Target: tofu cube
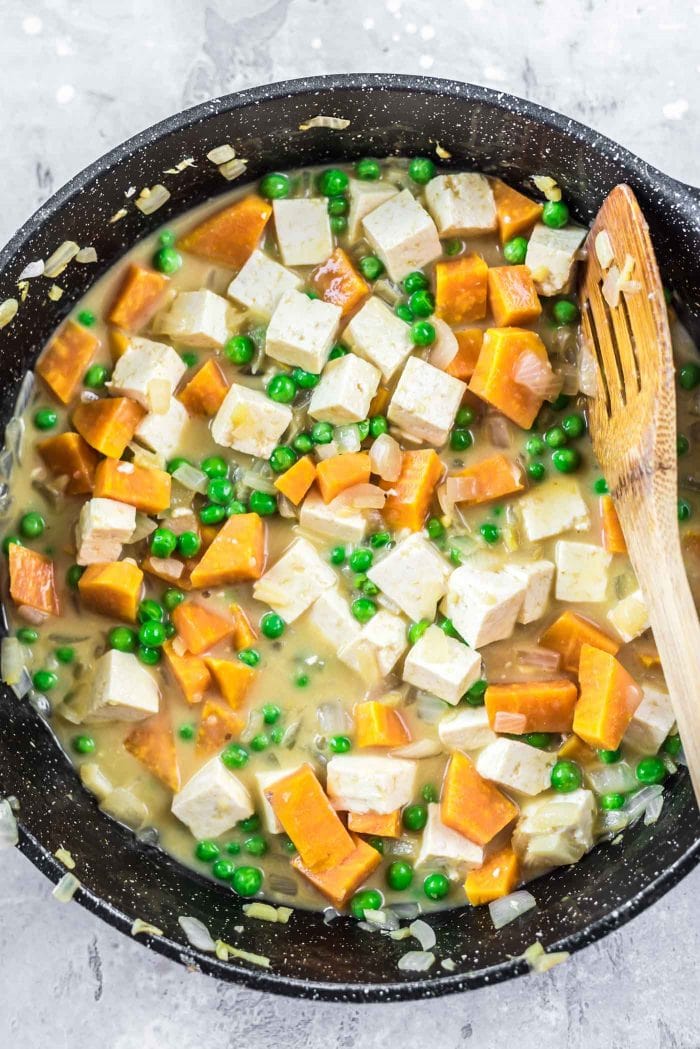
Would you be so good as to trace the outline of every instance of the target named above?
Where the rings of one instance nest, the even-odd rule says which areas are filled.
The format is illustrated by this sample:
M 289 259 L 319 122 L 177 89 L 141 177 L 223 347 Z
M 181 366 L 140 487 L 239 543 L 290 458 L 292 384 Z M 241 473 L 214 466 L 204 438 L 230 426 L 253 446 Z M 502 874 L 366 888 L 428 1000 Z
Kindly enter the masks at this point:
M 179 449 L 183 442 L 187 425 L 189 420 L 189 415 L 183 404 L 175 398 L 171 398 L 168 410 L 164 413 L 151 412 L 140 422 L 135 432 L 135 438 L 149 449 L 163 456 L 166 460 L 172 458 Z
M 526 564 L 509 564 L 505 566 L 505 571 L 518 581 L 524 584 L 526 588 L 522 605 L 517 618 L 518 623 L 527 624 L 541 618 L 544 614 L 547 608 L 554 576 L 555 566 L 550 560 L 539 560 Z
M 624 735 L 624 742 L 635 750 L 644 754 L 653 754 L 658 751 L 674 725 L 675 717 L 669 695 L 650 687 L 644 687 L 642 701 L 636 711 Z
M 339 660 L 357 672 L 368 685 L 376 684 L 389 674 L 407 648 L 406 624 L 401 617 L 382 609 L 375 614 L 356 636 L 340 647 L 337 653 Z
M 312 488 L 301 506 L 299 522 L 303 529 L 336 541 L 358 543 L 364 538 L 367 528 L 367 520 L 362 511 L 353 509 L 348 506 L 334 506 L 333 503 L 325 504 L 319 493 Z
M 269 834 L 280 834 L 284 832 L 282 825 L 277 818 L 265 794 L 265 790 L 271 787 L 274 783 L 298 770 L 302 766 L 298 764 L 285 768 L 262 772 L 258 772 L 254 774 L 259 802 L 259 808 L 265 829 Z
M 577 862 L 593 846 L 593 829 L 596 806 L 593 793 L 584 788 L 559 796 L 551 796 L 527 807 L 518 821 L 513 836 L 513 846 L 526 870 L 530 873 Z
M 272 315 L 279 301 L 286 292 L 300 288 L 303 283 L 302 279 L 258 249 L 255 249 L 229 286 L 227 293 L 229 297 L 249 310 L 262 320 L 267 321 Z
M 220 349 L 227 341 L 233 326 L 229 320 L 230 305 L 225 298 L 208 289 L 203 289 L 196 291 L 178 292 L 162 322 L 162 331 L 170 337 L 173 341 L 207 349 Z
M 457 639 L 448 637 L 440 627 L 432 624 L 411 648 L 404 663 L 403 681 L 429 692 L 451 705 L 456 705 L 470 686 L 480 677 L 482 659 L 479 652 L 469 648 Z
M 600 602 L 605 601 L 608 583 L 608 568 L 613 556 L 602 547 L 587 543 L 558 540 L 555 546 L 555 559 L 557 571 L 555 594 L 557 600 L 569 602 Z
M 128 347 L 116 363 L 109 386 L 110 394 L 117 396 L 127 396 L 137 401 L 148 411 L 154 411 L 161 405 L 162 391 L 166 386 L 172 396 L 187 367 L 176 351 L 168 345 L 136 336 L 130 338 Z
M 445 594 L 450 573 L 450 567 L 433 546 L 419 533 L 413 533 L 398 544 L 368 570 L 367 574 L 371 581 L 412 620 L 434 619 L 438 600 Z
M 557 760 L 557 753 L 540 750 L 526 743 L 501 737 L 484 748 L 479 754 L 476 761 L 476 768 L 481 776 L 502 786 L 529 796 L 535 796 L 550 788 L 551 771 Z
M 407 804 L 413 799 L 418 762 L 389 756 L 355 755 L 336 755 L 327 764 L 327 792 L 333 806 L 338 810 L 359 813 L 373 812 L 384 815 L 393 812 Z
M 336 573 L 322 560 L 313 546 L 305 539 L 297 538 L 275 563 L 253 586 L 253 598 L 267 604 L 289 624 L 293 622 L 310 607 L 323 591 L 336 583 Z
M 638 589 L 621 600 L 607 613 L 607 618 L 625 643 L 630 642 L 650 628 L 649 614 L 641 590 Z
M 425 197 L 428 209 L 437 226 L 440 236 L 446 237 L 485 234 L 496 229 L 497 221 L 496 207 L 493 192 L 487 177 L 477 173 L 456 173 L 434 177 L 425 187 Z
M 354 354 L 348 354 L 328 362 L 323 371 L 320 382 L 313 391 L 308 411 L 313 418 L 336 425 L 361 421 L 367 417 L 371 401 L 375 394 L 381 378 L 381 372 L 373 365 Z
M 465 383 L 417 357 L 410 357 L 407 361 L 391 399 L 387 413 L 388 419 L 412 437 L 437 447 L 444 445 L 467 387 Z
M 235 383 L 229 389 L 211 425 L 212 437 L 217 444 L 260 458 L 269 458 L 281 437 L 292 421 L 292 411 L 290 407 L 273 401 L 260 391 Z
M 324 591 L 312 606 L 308 614 L 307 622 L 317 634 L 321 636 L 329 648 L 335 652 L 360 634 L 360 627 L 357 621 L 352 615 L 347 601 L 338 589 L 336 587 Z
M 303 199 L 282 199 L 273 201 L 274 220 L 278 243 L 283 263 L 287 266 L 308 266 L 320 264 L 326 260 L 333 250 L 333 242 L 326 200 L 319 198 Z
M 83 503 L 76 528 L 76 562 L 82 566 L 98 563 L 117 561 L 121 556 L 123 544 L 129 542 L 136 526 L 136 511 L 134 507 L 121 502 L 107 498 L 97 497 Z
M 377 296 L 372 296 L 354 316 L 344 329 L 343 340 L 355 353 L 377 367 L 385 380 L 389 381 L 410 355 L 414 347 L 411 340 L 409 326 L 402 320 Z
M 97 659 L 94 665 L 90 711 L 88 716 L 91 721 L 115 720 L 122 721 L 138 721 L 158 713 L 159 707 L 159 690 L 155 680 L 134 654 L 112 649 Z
M 266 335 L 265 351 L 272 359 L 316 374 L 320 373 L 326 364 L 334 341 L 341 315 L 340 307 L 319 299 L 313 300 L 299 291 L 292 289 L 284 293 L 280 299 L 270 320 Z
M 586 234 L 586 230 L 576 227 L 567 227 L 563 229 L 552 229 L 538 222 L 529 238 L 525 264 L 530 269 L 538 294 L 546 296 L 552 296 L 566 290 L 571 277 L 576 255 Z
M 563 477 L 550 479 L 519 498 L 518 506 L 527 537 L 531 542 L 547 538 L 572 530 L 585 532 L 590 526 L 590 516 L 576 479 Z
M 428 807 L 428 819 L 422 835 L 420 849 L 415 863 L 416 867 L 429 865 L 443 867 L 460 876 L 470 869 L 481 867 L 484 861 L 484 849 L 444 824 L 440 816 L 440 804 L 430 803 Z
M 354 243 L 363 236 L 362 221 L 367 215 L 389 199 L 397 195 L 398 191 L 393 185 L 379 181 L 374 182 L 350 179 L 348 190 L 349 201 L 348 222 L 348 229 L 347 233 L 350 243 Z
M 442 717 L 438 723 L 438 735 L 441 742 L 450 749 L 456 749 L 468 751 L 478 750 L 494 742 L 498 738 L 490 727 L 488 713 L 485 706 L 475 708 L 466 707 Z
M 450 577 L 446 596 L 442 604 L 442 611 L 452 620 L 457 631 L 471 647 L 476 648 L 510 637 L 513 631 L 525 596 L 526 586 L 507 572 L 476 568 L 469 565 L 463 565 L 455 570 Z
M 404 189 L 370 212 L 362 221 L 362 226 L 368 242 L 384 264 L 391 280 L 397 282 L 401 280 L 411 271 L 423 268 L 443 253 L 436 227 L 431 217 L 408 189 Z
M 239 821 L 253 814 L 254 804 L 248 791 L 241 781 L 225 767 L 217 755 L 198 770 L 173 798 L 171 810 L 176 817 L 187 826 L 195 838 L 215 838 L 229 830 Z

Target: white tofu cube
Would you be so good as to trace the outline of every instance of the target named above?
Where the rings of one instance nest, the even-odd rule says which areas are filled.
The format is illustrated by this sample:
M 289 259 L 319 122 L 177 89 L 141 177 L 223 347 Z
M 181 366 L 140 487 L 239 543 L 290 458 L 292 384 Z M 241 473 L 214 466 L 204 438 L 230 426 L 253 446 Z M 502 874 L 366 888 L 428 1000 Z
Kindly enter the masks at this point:
M 407 361 L 389 404 L 387 415 L 388 419 L 412 437 L 437 447 L 444 445 L 467 387 L 465 383 L 417 357 L 410 357 Z
M 430 803 L 428 807 L 428 819 L 422 835 L 420 849 L 415 863 L 416 867 L 429 865 L 443 867 L 461 876 L 468 870 L 482 867 L 484 860 L 484 849 L 444 824 L 440 816 L 440 804 Z
M 425 197 L 428 209 L 436 224 L 440 235 L 444 237 L 486 234 L 496 229 L 497 221 L 496 207 L 493 192 L 486 177 L 477 173 L 453 173 L 434 177 L 425 187 Z
M 271 834 L 280 834 L 284 832 L 282 825 L 277 818 L 265 794 L 265 790 L 269 788 L 275 783 L 298 770 L 302 766 L 298 764 L 285 768 L 262 772 L 258 772 L 254 774 L 262 819 L 266 831 Z
M 335 541 L 358 543 L 364 538 L 367 530 L 367 520 L 362 511 L 353 509 L 348 506 L 334 506 L 334 501 L 326 505 L 319 493 L 313 488 L 306 497 L 301 507 L 299 521 L 302 528 L 317 535 L 326 537 Z
M 438 601 L 445 592 L 450 574 L 450 567 L 433 546 L 419 533 L 413 533 L 402 541 L 368 570 L 367 574 L 371 581 L 412 620 L 434 619 Z
M 283 263 L 288 266 L 308 266 L 320 264 L 326 260 L 333 250 L 333 242 L 326 200 L 318 198 L 301 198 L 273 200 L 274 220 L 278 243 Z
M 171 398 L 168 410 L 164 413 L 151 412 L 141 420 L 135 431 L 135 438 L 149 449 L 163 456 L 166 460 L 171 458 L 179 451 L 184 439 L 186 429 L 189 419 L 189 415 L 183 404 L 175 398 Z
M 577 481 L 572 478 L 561 477 L 551 479 L 522 496 L 517 502 L 527 537 L 531 542 L 547 538 L 572 530 L 585 532 L 590 526 L 590 516 Z
M 476 648 L 510 637 L 513 631 L 525 596 L 526 585 L 504 571 L 494 571 L 463 565 L 455 570 L 450 577 L 446 596 L 441 607 L 446 616 L 451 618 L 457 631 L 471 647 Z
M 584 788 L 559 796 L 551 796 L 527 807 L 518 821 L 513 836 L 513 845 L 528 873 L 545 870 L 554 866 L 565 865 L 577 862 L 593 846 L 593 829 L 596 806 L 593 793 Z
M 675 717 L 670 698 L 668 694 L 647 686 L 643 688 L 643 698 L 632 719 L 624 735 L 624 742 L 637 751 L 647 755 L 654 754 L 658 751 L 674 725 Z
M 307 622 L 316 633 L 322 637 L 327 646 L 335 652 L 360 634 L 360 628 L 359 624 L 352 614 L 347 601 L 338 588 L 334 587 L 323 592 L 319 598 L 315 601 L 308 614 Z
M 555 559 L 557 570 L 555 594 L 557 600 L 569 602 L 600 602 L 605 601 L 608 583 L 608 568 L 613 556 L 602 547 L 587 543 L 558 540 L 555 546 Z
M 301 288 L 303 283 L 302 279 L 257 248 L 250 256 L 229 286 L 227 293 L 229 297 L 249 310 L 266 322 L 271 317 L 279 301 L 287 291 Z
M 443 253 L 436 227 L 431 217 L 407 188 L 370 212 L 362 221 L 362 226 L 368 242 L 383 262 L 392 281 L 400 281 L 411 271 L 423 268 Z
M 229 319 L 230 306 L 225 298 L 208 289 L 203 289 L 196 291 L 178 292 L 162 322 L 161 330 L 170 337 L 173 341 L 207 349 L 220 349 L 227 341 L 233 326 Z
M 456 705 L 467 690 L 480 676 L 482 662 L 480 653 L 468 647 L 456 639 L 448 637 L 440 627 L 432 624 L 411 648 L 404 663 L 403 681 L 429 692 L 451 705 Z
M 388 675 L 406 650 L 408 644 L 406 626 L 403 618 L 381 608 L 353 639 L 348 641 L 340 647 L 337 653 L 339 660 L 357 672 L 369 686 L 375 684 Z
M 544 751 L 522 742 L 501 737 L 484 748 L 479 754 L 476 760 L 476 768 L 481 776 L 502 786 L 530 796 L 535 796 L 550 788 L 551 771 L 557 760 L 557 753 Z
M 381 373 L 376 367 L 354 354 L 348 354 L 328 362 L 323 371 L 320 382 L 313 391 L 308 411 L 313 418 L 336 425 L 362 421 L 367 417 L 371 401 L 375 394 L 381 378 Z
M 336 583 L 336 573 L 322 560 L 313 546 L 305 539 L 297 538 L 275 563 L 253 586 L 253 598 L 267 604 L 289 624 L 293 622 L 308 609 L 323 591 Z
M 248 791 L 241 781 L 225 767 L 217 755 L 198 770 L 173 798 L 171 810 L 176 817 L 187 826 L 196 839 L 215 838 L 232 828 L 239 820 L 247 818 L 254 813 L 254 804 Z
M 505 571 L 518 581 L 525 585 L 526 589 L 522 605 L 517 618 L 518 623 L 527 624 L 541 618 L 544 614 L 548 606 L 552 583 L 554 577 L 555 565 L 549 560 L 539 560 L 534 562 L 521 564 L 509 564 L 505 565 Z
M 112 649 L 97 659 L 94 666 L 91 703 L 88 718 L 92 721 L 112 720 L 125 721 L 138 721 L 158 713 L 159 705 L 159 690 L 155 680 L 134 654 Z
M 159 407 L 162 397 L 162 391 L 165 387 L 172 395 L 186 370 L 186 366 L 176 351 L 168 345 L 137 336 L 130 337 L 128 348 L 116 362 L 109 385 L 109 392 L 115 396 L 126 396 L 138 401 L 147 411 L 152 411 Z
M 129 542 L 136 526 L 136 511 L 134 507 L 109 498 L 95 497 L 83 503 L 76 528 L 76 562 L 83 566 L 97 563 L 118 561 L 121 555 L 123 544 Z
M 525 264 L 530 270 L 538 293 L 547 296 L 555 295 L 567 289 L 572 272 L 576 254 L 581 245 L 586 234 L 586 230 L 576 227 L 567 227 L 563 229 L 552 229 L 539 222 L 535 227 L 528 242 Z
M 350 179 L 348 190 L 349 201 L 348 222 L 348 229 L 347 233 L 350 243 L 354 243 L 363 236 L 362 220 L 372 211 L 392 197 L 396 196 L 398 191 L 394 186 L 380 181 L 366 181 Z
M 607 618 L 624 642 L 627 643 L 638 637 L 650 628 L 649 614 L 640 588 L 620 600 L 607 614 Z
M 268 458 L 292 421 L 292 410 L 288 405 L 277 403 L 258 390 L 234 383 L 229 389 L 211 425 L 212 437 L 217 444 L 260 458 Z
M 317 374 L 324 368 L 334 341 L 341 315 L 340 307 L 319 299 L 314 300 L 294 289 L 288 291 L 281 297 L 271 318 L 266 332 L 265 353 L 274 360 Z
M 438 723 L 438 736 L 442 743 L 450 749 L 456 749 L 468 751 L 478 750 L 494 742 L 498 738 L 490 727 L 488 713 L 485 706 L 479 707 L 464 707 L 455 712 L 443 716 Z
M 332 804 L 338 810 L 359 813 L 373 812 L 388 815 L 413 800 L 418 762 L 386 756 L 354 755 L 336 755 L 327 764 L 327 792 Z
M 409 326 L 402 320 L 378 297 L 372 295 L 346 326 L 343 333 L 343 341 L 357 354 L 379 368 L 384 379 L 389 381 L 410 355 L 414 347 L 411 340 Z

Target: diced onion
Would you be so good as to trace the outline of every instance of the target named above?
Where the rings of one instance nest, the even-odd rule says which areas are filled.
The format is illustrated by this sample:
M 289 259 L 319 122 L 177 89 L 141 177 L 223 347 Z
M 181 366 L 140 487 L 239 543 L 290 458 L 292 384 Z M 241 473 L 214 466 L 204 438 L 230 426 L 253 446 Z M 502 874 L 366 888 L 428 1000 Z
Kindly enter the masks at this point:
M 315 128 L 325 128 L 335 130 L 343 130 L 350 125 L 350 120 L 333 116 L 317 115 L 303 122 L 298 126 L 300 131 L 306 131 Z
M 634 771 L 627 762 L 622 761 L 588 772 L 588 778 L 595 792 L 599 794 L 614 793 L 621 793 L 625 794 L 635 790 L 638 785 Z
M 496 733 L 505 733 L 517 735 L 521 735 L 525 733 L 527 728 L 527 719 L 526 715 L 519 713 L 504 711 L 499 711 L 495 713 L 493 728 Z
M 550 401 L 556 398 L 560 392 L 563 380 L 553 372 L 549 360 L 543 361 L 537 354 L 528 350 L 519 356 L 513 369 L 512 377 L 517 384 L 526 388 L 536 397 L 541 397 Z
M 436 958 L 432 952 L 426 951 L 409 951 L 402 956 L 398 962 L 398 966 L 399 970 L 409 972 L 421 972 L 429 970 L 435 962 Z
M 427 723 L 432 724 L 437 723 L 447 710 L 447 704 L 434 695 L 420 690 L 417 695 L 416 712 L 419 719 Z
M 649 805 L 663 794 L 663 787 L 659 784 L 646 786 L 626 800 L 624 810 L 629 818 L 629 823 L 632 824 L 644 814 L 645 814 Z
M 533 972 L 540 973 L 544 973 L 555 966 L 568 960 L 570 953 L 566 951 L 547 953 L 540 942 L 537 941 L 528 947 L 521 957 L 529 966 Z
M 609 235 L 606 230 L 602 230 L 595 236 L 595 253 L 602 270 L 607 272 L 614 260 L 614 253 Z
M 391 751 L 392 756 L 409 759 L 419 760 L 432 757 L 443 752 L 443 747 L 439 740 L 435 740 L 425 738 L 417 740 Z
M 270 904 L 257 901 L 243 905 L 243 911 L 247 918 L 275 923 L 287 924 L 291 915 L 293 912 L 291 908 L 282 906 L 276 907 Z
M 174 581 L 179 580 L 183 574 L 185 567 L 183 562 L 173 558 L 166 558 L 164 559 L 151 557 L 150 562 L 152 569 L 160 575 L 166 576 Z
M 193 947 L 199 950 L 214 952 L 217 948 L 205 924 L 195 917 L 189 916 L 178 916 L 177 920 L 189 942 Z
M 387 482 L 394 482 L 399 478 L 402 466 L 403 454 L 400 445 L 390 434 L 383 433 L 375 439 L 370 449 L 370 464 L 371 472 L 377 475 Z
M 431 950 L 437 942 L 436 935 L 433 929 L 428 923 L 421 919 L 417 919 L 410 924 L 409 928 L 412 936 L 418 940 L 421 946 L 422 950 L 427 951 Z
M 156 926 L 137 917 L 132 924 L 130 932 L 133 937 L 142 934 L 147 934 L 155 936 L 163 936 L 163 930 Z
M 494 447 L 501 448 L 509 448 L 511 445 L 511 436 L 507 421 L 504 416 L 497 414 L 490 414 L 486 420 L 486 425 L 489 436 L 490 442 Z
M 245 172 L 247 168 L 247 160 L 243 158 L 234 158 L 220 165 L 218 169 L 220 173 L 226 180 L 231 181 L 237 178 Z
M 0 849 L 13 847 L 17 845 L 19 840 L 18 828 L 16 818 L 11 806 L 8 800 L 4 798 L 0 800 Z
M 339 425 L 334 432 L 334 439 L 340 454 L 358 452 L 361 447 L 361 441 L 358 428 L 356 424 Z
M 359 483 L 346 489 L 337 496 L 328 504 L 331 513 L 338 509 L 349 507 L 353 509 L 383 509 L 388 494 L 376 485 Z
M 440 964 L 443 969 L 447 971 L 452 972 L 456 969 L 456 963 L 452 958 L 447 958 L 442 960 Z
M 53 279 L 60 275 L 66 268 L 70 262 L 78 253 L 80 249 L 78 244 L 72 241 L 66 240 L 55 250 L 45 262 L 43 272 L 44 277 Z
M 59 847 L 54 854 L 57 859 L 66 867 L 70 870 L 75 869 L 76 863 L 70 851 L 62 847 Z
M 415 902 L 399 902 L 392 905 L 392 909 L 401 919 L 411 921 L 419 916 L 421 910 L 419 905 Z
M 253 467 L 243 470 L 240 479 L 241 483 L 252 489 L 269 494 L 276 494 L 277 490 L 268 473 L 269 469 L 269 465 L 265 462 L 262 469 Z
M 97 250 L 92 246 L 86 246 L 77 253 L 74 260 L 80 264 L 95 264 L 98 260 Z
M 2 679 L 5 684 L 12 686 L 18 684 L 21 678 L 25 660 L 24 652 L 20 641 L 15 637 L 8 636 L 3 638 L 0 644 L 0 659 Z
M 20 274 L 18 280 L 28 280 L 43 275 L 44 271 L 44 264 L 43 260 L 35 260 L 26 265 Z
M 446 499 L 447 505 L 453 507 L 455 503 L 471 501 L 477 497 L 478 493 L 478 482 L 476 477 L 467 477 L 466 476 L 448 476 L 446 483 Z
M 494 927 L 498 930 L 537 906 L 534 896 L 526 890 L 519 890 L 489 903 L 489 911 Z
M 136 522 L 134 530 L 129 540 L 129 544 L 134 544 L 139 542 L 148 537 L 156 529 L 157 525 L 151 518 L 144 514 L 137 512 L 136 517 Z
M 595 356 L 588 344 L 585 340 L 581 339 L 578 347 L 577 364 L 579 390 L 587 396 L 591 397 L 595 397 L 598 391 L 597 382 L 597 365 Z
M 438 318 L 431 318 L 436 334 L 436 339 L 431 348 L 429 362 L 434 367 L 444 370 L 451 364 L 458 352 L 459 345 L 455 334 L 446 322 Z
M 52 895 L 58 902 L 65 903 L 70 902 L 81 885 L 80 881 L 71 873 L 69 872 L 63 875 L 53 890 Z
M 15 298 L 9 298 L 0 303 L 0 329 L 4 328 L 12 322 L 18 311 L 19 307 L 19 301 Z
M 555 671 L 560 667 L 561 654 L 555 651 L 536 645 L 525 648 L 516 649 L 516 659 L 517 663 L 523 666 L 528 666 L 537 667 L 544 670 Z
M 209 479 L 202 471 L 191 465 L 186 463 L 179 466 L 173 471 L 172 475 L 175 480 L 189 490 L 203 494 L 206 492 Z
M 321 703 L 318 707 L 316 713 L 320 729 L 325 735 L 329 736 L 340 735 L 346 732 L 348 728 L 345 711 L 338 700 Z
M 156 184 L 152 188 L 144 187 L 135 202 L 136 207 L 145 215 L 150 215 L 161 207 L 169 200 L 171 195 L 164 185 Z
M 95 762 L 88 762 L 81 765 L 79 769 L 79 773 L 81 781 L 85 787 L 95 795 L 100 802 L 104 800 L 113 790 L 113 786 L 107 777 Z
M 644 817 L 644 824 L 648 826 L 654 824 L 658 819 L 661 813 L 664 802 L 664 798 L 663 795 L 658 795 L 657 797 L 652 799 L 647 805 Z
M 381 909 L 364 909 L 364 915 L 365 921 L 371 925 L 382 929 L 388 932 L 396 931 L 399 927 L 399 918 L 389 907 Z
M 235 158 L 235 149 L 229 144 L 224 144 L 210 150 L 206 155 L 207 159 L 212 163 L 216 165 L 224 164 Z
M 532 176 L 532 180 L 537 189 L 544 195 L 547 200 L 557 202 L 561 200 L 562 192 L 555 179 L 549 176 L 541 175 Z

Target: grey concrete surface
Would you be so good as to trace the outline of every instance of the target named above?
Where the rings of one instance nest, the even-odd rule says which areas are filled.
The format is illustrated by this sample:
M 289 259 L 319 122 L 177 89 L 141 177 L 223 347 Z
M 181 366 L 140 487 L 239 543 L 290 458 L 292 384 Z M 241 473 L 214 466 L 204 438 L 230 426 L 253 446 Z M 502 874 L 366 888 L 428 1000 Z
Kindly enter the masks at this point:
M 221 93 L 282 78 L 334 71 L 422 72 L 464 79 L 529 97 L 595 126 L 679 179 L 698 184 L 700 4 L 693 0 L 667 2 L 603 0 L 206 0 L 31 0 L 16 5 L 4 0 L 0 36 L 0 124 L 3 164 L 0 242 L 57 187 L 106 149 L 169 113 Z M 294 1002 L 226 986 L 188 972 L 119 936 L 76 905 L 60 906 L 50 896 L 50 885 L 18 853 L 0 853 L 0 1048 L 5 1049 L 193 1049 L 202 1045 L 252 1049 L 398 1046 L 413 1049 L 439 1041 L 440 1049 L 462 1046 L 487 1049 L 517 1044 L 522 1049 L 699 1049 L 700 1025 L 697 1021 L 700 871 L 696 871 L 654 907 L 626 927 L 550 973 L 436 1002 L 363 1007 Z

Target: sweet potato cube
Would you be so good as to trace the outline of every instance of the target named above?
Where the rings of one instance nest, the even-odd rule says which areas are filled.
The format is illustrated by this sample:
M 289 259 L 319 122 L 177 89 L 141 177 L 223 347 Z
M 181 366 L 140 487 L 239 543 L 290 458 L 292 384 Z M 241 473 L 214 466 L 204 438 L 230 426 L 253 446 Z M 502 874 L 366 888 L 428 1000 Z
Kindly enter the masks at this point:
M 234 636 L 235 624 L 232 619 L 227 618 L 194 601 L 186 601 L 177 606 L 172 613 L 172 621 L 188 652 L 194 655 L 199 655 L 225 639 Z
M 485 694 L 485 703 L 491 728 L 497 731 L 509 731 L 518 735 L 534 732 L 563 733 L 571 731 L 578 692 L 576 685 L 567 678 L 553 680 L 520 682 L 489 685 Z M 513 717 L 513 727 L 506 730 L 499 728 L 499 715 Z M 521 724 L 515 727 L 515 718 L 519 719 Z
M 364 452 L 356 452 L 333 456 L 318 463 L 316 470 L 316 475 L 323 502 L 329 503 L 344 490 L 355 485 L 369 482 L 370 474 L 370 462 L 369 455 Z
M 145 410 L 135 401 L 126 397 L 116 397 L 78 403 L 73 414 L 73 425 L 89 445 L 107 457 L 120 458 L 145 414 Z
M 232 515 L 220 530 L 191 573 L 190 579 L 194 588 L 212 587 L 232 583 L 259 579 L 263 571 L 265 556 L 265 527 L 261 518 L 255 513 Z
M 60 615 L 60 608 L 55 583 L 54 566 L 51 559 L 34 550 L 16 543 L 11 543 L 8 548 L 9 566 L 10 594 L 17 607 L 23 606 L 52 615 Z
M 581 649 L 579 670 L 580 696 L 574 715 L 573 730 L 578 736 L 592 747 L 609 750 L 617 749 L 632 718 L 644 695 L 631 676 L 612 654 L 585 643 Z
M 229 606 L 229 610 L 234 620 L 235 628 L 233 639 L 233 646 L 238 650 L 251 647 L 257 639 L 257 635 L 242 607 L 234 603 Z
M 156 271 L 133 262 L 128 268 L 107 317 L 108 322 L 128 332 L 135 332 L 143 328 L 154 315 L 162 303 L 169 281 L 168 277 Z
M 310 282 L 323 300 L 341 308 L 343 318 L 351 313 L 370 292 L 369 285 L 357 271 L 343 248 L 337 247 L 327 260 L 317 267 L 311 275 Z
M 180 248 L 195 255 L 206 258 L 233 269 L 240 269 L 257 246 L 272 212 L 272 206 L 257 195 L 252 194 L 234 202 L 203 221 L 182 237 L 179 242 Z
M 387 386 L 380 385 L 370 403 L 369 416 L 373 416 L 385 413 L 391 398 L 391 392 Z
M 171 490 L 171 475 L 165 471 L 110 458 L 101 460 L 95 474 L 94 495 L 111 499 L 131 505 L 144 514 L 156 514 L 170 506 Z
M 216 414 L 228 391 L 228 383 L 217 361 L 213 357 L 208 359 L 181 391 L 178 398 L 191 414 L 210 417 Z
M 489 328 L 485 333 L 477 364 L 468 388 L 479 397 L 491 404 L 523 429 L 530 429 L 543 402 L 543 397 L 527 387 L 516 382 L 513 376 L 520 359 L 527 353 L 533 354 L 543 362 L 548 362 L 547 350 L 539 336 L 525 328 Z
M 473 906 L 483 905 L 510 894 L 515 888 L 519 879 L 519 865 L 517 856 L 511 847 L 507 847 L 492 854 L 481 867 L 468 872 L 464 886 L 468 901 Z
M 558 758 L 571 760 L 582 766 L 585 766 L 598 760 L 596 752 L 579 738 L 578 736 L 572 733 L 564 742 L 558 750 Z
M 109 342 L 110 352 L 113 362 L 116 363 L 129 347 L 130 343 L 130 338 L 128 334 L 118 329 L 113 328 L 109 330 Z
M 308 456 L 304 456 L 275 480 L 274 485 L 280 492 L 296 506 L 300 503 L 316 479 L 316 467 L 312 459 Z
M 200 702 L 211 684 L 211 676 L 204 661 L 196 656 L 187 654 L 179 655 L 174 649 L 172 640 L 168 640 L 163 646 L 163 652 L 168 668 L 188 703 L 195 704 Z
M 47 467 L 55 477 L 65 476 L 69 479 L 65 489 L 66 494 L 71 495 L 87 494 L 93 490 L 96 467 L 99 461 L 99 456 L 77 432 L 67 432 L 38 441 L 37 449 Z
M 518 816 L 518 807 L 492 783 L 482 777 L 468 757 L 460 751 L 455 751 L 450 760 L 442 787 L 441 806 L 441 819 L 444 824 L 479 845 L 485 845 Z
M 180 773 L 178 765 L 173 731 L 169 714 L 162 712 L 157 715 L 137 724 L 124 740 L 124 748 L 144 765 L 151 773 L 173 792 L 180 790 Z
M 343 907 L 359 887 L 377 867 L 382 860 L 379 852 L 361 839 L 352 837 L 353 851 L 335 867 L 314 870 L 304 864 L 300 855 L 292 860 L 291 865 L 298 871 L 336 907 Z
M 459 347 L 455 356 L 445 369 L 446 373 L 463 381 L 468 381 L 474 372 L 483 341 L 483 330 L 475 328 L 461 329 L 453 331 Z
M 488 285 L 487 281 L 488 265 L 479 255 L 471 253 L 450 260 L 438 262 L 435 267 L 436 288 L 435 292 L 436 306 L 435 311 L 437 316 L 451 325 L 460 325 L 483 319 L 486 315 Z
M 436 486 L 443 472 L 443 465 L 437 453 L 432 449 L 403 452 L 401 472 L 398 479 L 390 485 L 392 493 L 388 495 L 383 511 L 383 515 L 386 525 L 395 530 L 406 528 L 419 532 L 424 525 Z
M 613 554 L 627 554 L 627 546 L 611 495 L 605 495 L 601 497 L 600 504 L 603 544 L 607 552 Z
M 373 812 L 359 813 L 348 813 L 347 818 L 348 829 L 355 833 L 382 837 L 399 838 L 402 832 L 401 819 L 401 809 L 385 814 L 381 814 Z
M 396 710 L 377 701 L 368 701 L 356 704 L 354 709 L 355 727 L 355 739 L 358 747 L 400 747 L 411 741 L 411 735 L 402 717 Z
M 205 657 L 205 663 L 221 694 L 233 710 L 239 708 L 244 700 L 257 675 L 257 670 L 237 660 L 228 660 Z
M 143 573 L 139 567 L 129 561 L 123 561 L 100 563 L 88 565 L 77 584 L 83 605 L 90 610 L 102 615 L 130 622 L 135 622 L 143 581 Z
M 472 482 L 469 486 L 474 494 L 457 501 L 464 506 L 474 506 L 511 495 L 523 490 L 522 473 L 518 464 L 504 454 L 496 454 L 472 466 L 456 472 L 450 476 L 468 479 Z
M 542 206 L 525 195 L 518 192 L 499 179 L 493 179 L 492 185 L 496 206 L 498 226 L 501 244 L 505 244 L 508 240 L 528 233 L 539 219 L 542 211 Z
M 568 609 L 544 631 L 538 642 L 542 647 L 561 653 L 561 669 L 574 673 L 578 673 L 582 644 L 588 644 L 614 655 L 619 651 L 620 643 L 605 633 L 592 621 Z
M 301 864 L 311 872 L 325 871 L 338 866 L 352 854 L 356 845 L 333 808 L 310 765 L 304 764 L 287 776 L 278 780 L 265 789 L 265 795 L 284 830 L 298 850 Z
M 542 307 L 529 268 L 523 265 L 489 268 L 488 277 L 489 301 L 491 312 L 498 327 L 525 325 L 532 323 L 541 315 Z
M 212 700 L 206 700 L 202 706 L 196 741 L 196 753 L 201 754 L 209 754 L 220 751 L 230 741 L 239 737 L 245 723 L 242 717 L 235 713 L 232 709 Z
M 99 341 L 95 334 L 87 328 L 70 319 L 52 338 L 38 360 L 36 367 L 36 371 L 60 402 L 66 404 L 72 399 L 81 383 L 85 372 L 99 345 Z

